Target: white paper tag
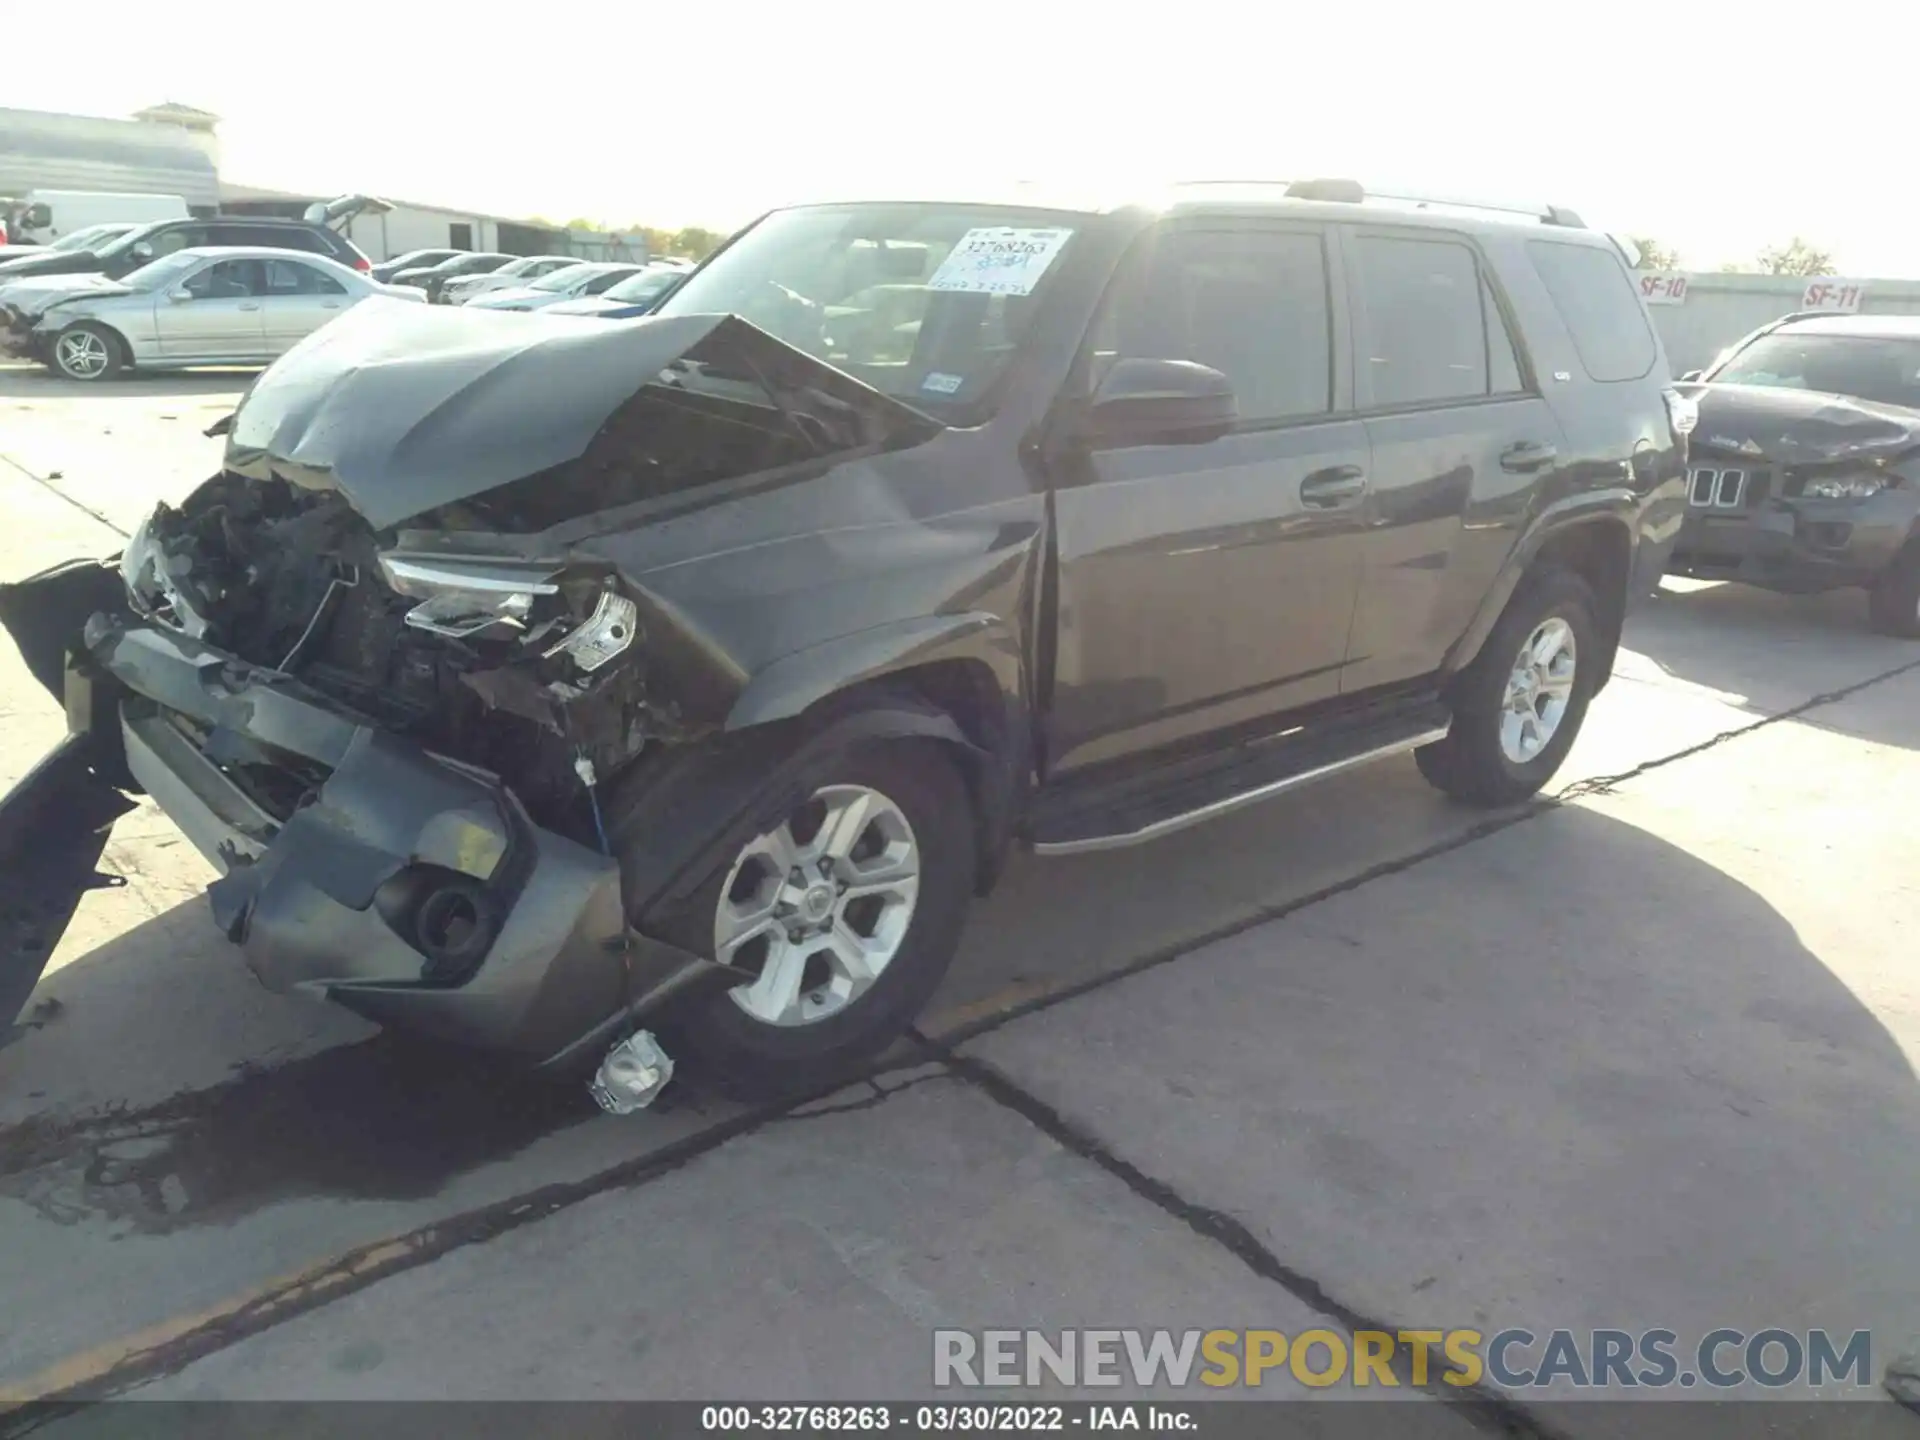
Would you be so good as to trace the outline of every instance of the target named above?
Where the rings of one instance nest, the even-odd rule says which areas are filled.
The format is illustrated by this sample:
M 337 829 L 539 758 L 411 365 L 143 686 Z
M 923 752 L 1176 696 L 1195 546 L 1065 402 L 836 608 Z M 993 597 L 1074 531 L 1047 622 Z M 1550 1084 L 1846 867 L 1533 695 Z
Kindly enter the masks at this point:
M 927 283 L 930 290 L 1017 295 L 1030 295 L 1073 232 L 1070 228 L 1045 228 L 985 227 L 972 229 L 962 236 Z
M 924 380 L 921 387 L 923 391 L 944 394 L 955 394 L 962 387 L 964 380 L 962 376 L 943 372 L 932 372 Z

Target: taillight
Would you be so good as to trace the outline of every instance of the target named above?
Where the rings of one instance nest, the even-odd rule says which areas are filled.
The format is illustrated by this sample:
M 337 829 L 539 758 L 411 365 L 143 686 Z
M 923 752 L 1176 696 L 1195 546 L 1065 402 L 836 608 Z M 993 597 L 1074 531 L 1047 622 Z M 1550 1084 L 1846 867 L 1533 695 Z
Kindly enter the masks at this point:
M 352 266 L 356 271 L 365 273 L 371 271 L 371 263 L 368 258 L 363 255 L 356 258 Z
M 1672 429 L 1676 436 L 1685 437 L 1697 427 L 1699 413 L 1696 402 L 1672 389 L 1664 390 L 1664 396 Z

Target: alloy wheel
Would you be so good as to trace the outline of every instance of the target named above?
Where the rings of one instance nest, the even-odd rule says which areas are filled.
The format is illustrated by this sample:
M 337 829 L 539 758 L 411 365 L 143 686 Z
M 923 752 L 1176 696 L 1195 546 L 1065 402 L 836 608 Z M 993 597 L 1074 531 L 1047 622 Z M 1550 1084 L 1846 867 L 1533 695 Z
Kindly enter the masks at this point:
M 71 378 L 87 380 L 96 378 L 106 370 L 110 357 L 105 338 L 90 330 L 77 330 L 61 336 L 56 343 L 56 358 L 59 368 Z
M 899 806 L 879 791 L 860 785 L 825 786 L 774 829 L 750 842 L 737 858 L 722 887 L 714 922 L 715 959 L 753 973 L 757 978 L 728 992 L 743 1011 L 764 1024 L 787 1027 L 818 1023 L 843 1012 L 873 986 L 897 954 L 910 926 L 918 893 L 921 857 L 914 831 Z
M 1537 759 L 1554 738 L 1572 700 L 1577 664 L 1577 646 L 1572 626 L 1556 616 L 1549 616 L 1533 630 L 1517 655 L 1508 679 L 1500 721 L 1500 746 L 1505 759 L 1519 766 Z

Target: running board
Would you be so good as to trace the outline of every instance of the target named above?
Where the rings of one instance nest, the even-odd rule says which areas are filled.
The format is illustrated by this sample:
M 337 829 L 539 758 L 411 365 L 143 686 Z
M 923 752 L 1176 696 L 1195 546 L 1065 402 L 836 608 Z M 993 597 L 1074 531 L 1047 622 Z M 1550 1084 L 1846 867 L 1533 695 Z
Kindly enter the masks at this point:
M 1036 828 L 1031 847 L 1035 854 L 1050 856 L 1086 853 L 1134 846 L 1216 819 L 1337 774 L 1444 739 L 1452 719 L 1438 707 L 1427 707 L 1418 714 L 1370 724 L 1364 737 L 1347 736 L 1364 747 L 1333 753 L 1325 743 L 1250 747 L 1250 757 L 1156 794 L 1132 798 L 1122 805 L 1058 817 L 1053 823 Z

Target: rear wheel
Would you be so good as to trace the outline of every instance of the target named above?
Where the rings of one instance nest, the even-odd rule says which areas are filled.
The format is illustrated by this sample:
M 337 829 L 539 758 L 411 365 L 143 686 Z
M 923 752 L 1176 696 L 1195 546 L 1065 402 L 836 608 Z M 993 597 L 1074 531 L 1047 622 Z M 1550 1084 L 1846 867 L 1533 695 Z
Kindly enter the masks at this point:
M 1594 596 L 1582 578 L 1567 569 L 1542 570 L 1524 580 L 1476 658 L 1454 683 L 1454 723 L 1446 739 L 1415 751 L 1421 773 L 1439 789 L 1469 803 L 1490 808 L 1518 803 L 1534 795 L 1552 776 L 1573 744 L 1590 700 L 1600 644 Z
M 60 332 L 53 341 L 50 354 L 52 366 L 65 377 L 78 381 L 97 381 L 109 379 L 118 374 L 125 365 L 125 350 L 120 336 L 105 327 L 89 322 L 80 322 Z
M 1911 639 L 1920 638 L 1920 540 L 1908 544 L 1869 590 L 1869 619 L 1874 629 L 1884 634 Z
M 974 840 L 969 793 L 943 748 L 927 741 L 902 741 L 868 745 L 825 764 L 803 787 L 809 798 L 772 828 L 748 842 L 661 929 L 662 938 L 731 964 L 756 978 L 710 997 L 662 1026 L 669 1052 L 689 1059 L 709 1084 L 739 1096 L 760 1096 L 819 1086 L 846 1076 L 896 1038 L 931 996 L 952 959 L 974 884 Z

